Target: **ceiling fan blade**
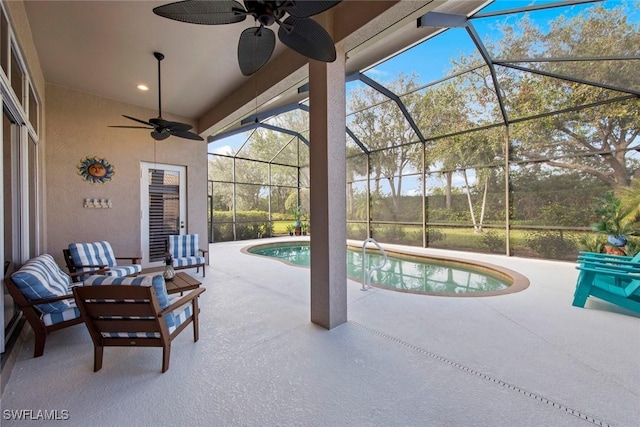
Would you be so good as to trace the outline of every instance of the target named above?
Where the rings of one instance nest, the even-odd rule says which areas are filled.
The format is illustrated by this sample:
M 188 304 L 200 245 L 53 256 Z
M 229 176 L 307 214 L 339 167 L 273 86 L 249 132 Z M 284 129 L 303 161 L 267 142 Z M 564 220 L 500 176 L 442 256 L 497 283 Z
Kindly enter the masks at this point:
M 161 118 L 154 118 L 149 120 L 151 124 L 160 128 L 163 128 L 171 130 L 177 130 L 186 131 L 191 130 L 193 126 L 185 123 L 169 121 L 165 120 Z
M 275 33 L 268 28 L 262 26 L 245 29 L 240 36 L 238 47 L 238 60 L 241 71 L 243 75 L 248 76 L 253 74 L 263 67 L 272 55 L 275 45 Z
M 124 117 L 142 124 L 144 124 L 148 126 L 154 127 L 154 125 L 152 123 L 135 118 L 130 116 L 124 115 L 122 116 Z
M 151 129 L 155 129 L 152 127 L 134 126 L 118 125 L 110 125 L 107 127 L 116 128 L 120 128 L 139 129 L 146 129 L 150 130 Z
M 171 135 L 173 135 L 179 137 L 193 140 L 202 141 L 204 140 L 201 136 L 192 132 L 179 130 L 170 130 Z
M 278 36 L 282 43 L 299 53 L 309 58 L 325 62 L 333 62 L 336 58 L 335 46 L 331 37 L 322 26 L 311 19 L 307 18 L 296 18 L 291 16 L 284 20 L 279 29 Z
M 210 0 L 206 1 L 202 0 L 188 0 L 168 4 L 154 8 L 153 11 L 156 15 L 178 21 L 196 24 L 209 25 L 229 24 L 243 21 L 246 17 L 247 13 L 239 2 L 231 0 Z
M 155 130 L 150 133 L 151 137 L 155 140 L 160 141 L 168 138 L 171 134 L 170 132 L 169 132 L 165 129 L 161 129 L 159 130 Z
M 318 1 L 293 1 L 292 4 L 284 7 L 285 11 L 290 15 L 297 18 L 307 18 L 325 11 L 339 4 L 343 0 L 336 0 L 332 1 L 326 0 L 322 0 Z

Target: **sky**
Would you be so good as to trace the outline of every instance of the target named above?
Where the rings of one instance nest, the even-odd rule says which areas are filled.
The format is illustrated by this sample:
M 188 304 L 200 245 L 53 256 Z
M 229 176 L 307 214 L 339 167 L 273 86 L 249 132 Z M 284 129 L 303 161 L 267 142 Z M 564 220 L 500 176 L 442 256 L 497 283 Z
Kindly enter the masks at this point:
M 451 61 L 462 56 L 479 56 L 477 49 L 465 29 L 457 28 L 451 28 L 432 38 L 427 40 L 405 52 L 401 53 L 366 71 L 366 75 L 382 83 L 386 80 L 394 80 L 400 72 L 409 75 L 414 72 L 419 75 L 419 81 L 426 83 L 443 78 L 451 68 Z M 548 23 L 556 18 L 560 14 L 570 17 L 575 16 L 580 12 L 595 5 L 602 4 L 611 9 L 625 3 L 622 0 L 607 0 L 600 2 L 596 2 L 527 12 L 531 20 L 539 27 L 544 30 L 549 28 Z M 496 26 L 497 22 L 504 21 L 512 23 L 522 18 L 526 13 L 520 13 L 488 18 L 472 18 L 471 22 L 479 35 L 484 40 L 486 36 L 492 39 L 500 38 L 501 34 Z M 477 14 L 521 8 L 528 6 L 558 3 L 562 0 L 496 0 Z M 630 0 L 626 2 L 629 7 L 629 18 L 631 22 L 640 22 L 640 0 Z

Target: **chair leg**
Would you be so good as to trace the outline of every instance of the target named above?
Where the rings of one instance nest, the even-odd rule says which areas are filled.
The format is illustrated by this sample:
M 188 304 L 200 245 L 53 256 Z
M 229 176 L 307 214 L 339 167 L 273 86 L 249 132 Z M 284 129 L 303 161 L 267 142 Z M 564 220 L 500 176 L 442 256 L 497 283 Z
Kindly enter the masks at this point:
M 576 289 L 574 293 L 574 297 L 572 305 L 578 307 L 584 307 L 586 301 L 590 294 L 590 290 L 595 277 L 595 273 L 587 273 L 582 271 L 578 277 L 577 282 Z
M 203 270 L 203 277 L 206 277 L 205 265 L 204 264 L 202 265 L 197 265 L 196 268 L 196 273 L 198 273 L 201 266 L 202 266 Z
M 34 358 L 42 356 L 44 352 L 46 337 L 47 336 L 46 331 L 36 331 L 34 330 L 35 341 L 34 352 Z
M 193 315 L 192 316 L 193 320 L 193 324 L 194 342 L 197 342 L 199 339 L 199 322 L 198 318 L 199 312 L 198 302 L 198 298 L 195 298 L 192 302 Z
M 165 373 L 169 368 L 170 356 L 171 344 L 169 344 L 163 347 L 163 358 L 162 373 Z
M 95 372 L 99 371 L 102 367 L 103 357 L 103 353 L 104 347 L 102 346 L 94 346 L 94 372 Z

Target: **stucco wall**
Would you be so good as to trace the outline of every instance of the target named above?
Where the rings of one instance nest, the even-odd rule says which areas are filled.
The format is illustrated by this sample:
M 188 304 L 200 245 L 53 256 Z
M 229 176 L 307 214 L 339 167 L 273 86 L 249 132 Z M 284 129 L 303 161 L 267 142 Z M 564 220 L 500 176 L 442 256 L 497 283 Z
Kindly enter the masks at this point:
M 120 115 L 124 114 L 143 119 L 157 117 L 157 112 L 47 83 L 46 88 L 46 131 L 47 139 L 46 162 L 47 246 L 46 250 L 63 266 L 62 251 L 71 242 L 109 241 L 117 255 L 141 255 L 141 239 L 140 162 L 144 161 L 187 166 L 187 232 L 199 234 L 204 246 L 207 238 L 207 192 L 206 188 L 207 172 L 206 143 L 171 137 L 163 141 L 154 141 L 147 130 L 109 128 L 108 125 L 136 125 Z M 114 166 L 115 174 L 112 180 L 104 184 L 88 183 L 78 173 L 77 165 L 87 156 L 98 156 L 106 159 Z M 83 203 L 85 198 L 112 199 L 112 209 L 85 209 Z M 162 118 L 190 123 L 186 118 L 164 114 Z

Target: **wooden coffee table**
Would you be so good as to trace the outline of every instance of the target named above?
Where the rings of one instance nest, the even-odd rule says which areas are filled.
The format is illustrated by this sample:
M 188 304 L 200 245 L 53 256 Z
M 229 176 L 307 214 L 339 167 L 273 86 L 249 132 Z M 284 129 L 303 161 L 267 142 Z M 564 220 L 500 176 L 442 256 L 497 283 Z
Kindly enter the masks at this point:
M 168 294 L 180 293 L 198 288 L 202 284 L 200 282 L 188 274 L 180 272 L 175 275 L 173 280 L 169 281 L 165 281 Z

